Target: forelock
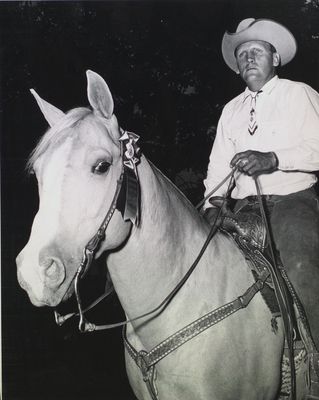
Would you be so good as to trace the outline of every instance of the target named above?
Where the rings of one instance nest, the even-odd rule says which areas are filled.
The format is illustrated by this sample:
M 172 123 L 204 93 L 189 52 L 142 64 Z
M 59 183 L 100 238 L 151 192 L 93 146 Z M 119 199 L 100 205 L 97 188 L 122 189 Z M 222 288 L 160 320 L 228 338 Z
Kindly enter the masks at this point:
M 37 159 L 52 145 L 63 139 L 71 134 L 73 128 L 82 121 L 89 115 L 93 114 L 91 109 L 85 108 L 75 108 L 66 113 L 64 117 L 55 125 L 49 129 L 47 131 L 42 137 L 32 152 L 27 162 L 26 167 L 27 172 L 29 173 L 33 171 L 34 164 Z

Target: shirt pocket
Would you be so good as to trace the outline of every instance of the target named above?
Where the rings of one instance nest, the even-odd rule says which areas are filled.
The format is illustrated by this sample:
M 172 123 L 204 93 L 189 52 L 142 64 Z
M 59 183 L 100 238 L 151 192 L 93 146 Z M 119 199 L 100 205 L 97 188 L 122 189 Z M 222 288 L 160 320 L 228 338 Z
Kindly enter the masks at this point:
M 283 148 L 290 147 L 292 138 L 290 132 L 291 134 L 291 128 L 290 130 L 289 125 L 286 120 L 280 119 L 275 120 L 267 121 L 261 121 L 258 126 L 259 132 L 257 130 L 256 134 L 260 133 L 259 134 L 259 147 L 265 151 L 273 151 L 277 149 Z

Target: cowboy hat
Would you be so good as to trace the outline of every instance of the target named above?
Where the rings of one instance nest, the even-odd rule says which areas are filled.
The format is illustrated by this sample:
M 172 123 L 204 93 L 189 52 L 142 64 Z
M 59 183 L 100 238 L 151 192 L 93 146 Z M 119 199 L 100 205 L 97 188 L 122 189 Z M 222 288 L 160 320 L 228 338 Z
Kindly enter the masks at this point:
M 238 46 L 245 42 L 261 40 L 272 44 L 280 56 L 281 60 L 281 65 L 285 65 L 292 60 L 296 52 L 297 48 L 296 40 L 290 31 L 282 25 L 274 21 L 267 19 L 261 19 L 247 18 L 240 22 L 235 33 L 225 32 L 222 42 L 222 51 L 223 57 L 226 63 L 233 71 L 238 72 L 237 61 L 236 63 L 235 51 Z

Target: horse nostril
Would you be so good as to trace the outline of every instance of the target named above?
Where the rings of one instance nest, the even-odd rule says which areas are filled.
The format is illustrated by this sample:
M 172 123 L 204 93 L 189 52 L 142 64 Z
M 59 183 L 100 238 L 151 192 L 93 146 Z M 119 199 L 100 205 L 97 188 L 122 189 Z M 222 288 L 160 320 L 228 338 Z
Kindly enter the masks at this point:
M 40 275 L 43 282 L 47 287 L 54 287 L 58 286 L 64 281 L 65 277 L 65 271 L 63 263 L 57 259 L 49 258 L 44 259 L 46 260 L 41 260 L 41 271 Z
M 54 262 L 52 262 L 50 266 L 50 267 L 47 268 L 45 272 L 48 277 L 52 277 L 58 272 L 58 268 L 56 263 Z
M 51 259 L 47 259 L 44 264 L 43 262 L 41 266 L 42 267 L 45 275 L 49 277 L 53 277 L 58 271 L 58 268 L 56 262 L 53 262 L 55 261 Z

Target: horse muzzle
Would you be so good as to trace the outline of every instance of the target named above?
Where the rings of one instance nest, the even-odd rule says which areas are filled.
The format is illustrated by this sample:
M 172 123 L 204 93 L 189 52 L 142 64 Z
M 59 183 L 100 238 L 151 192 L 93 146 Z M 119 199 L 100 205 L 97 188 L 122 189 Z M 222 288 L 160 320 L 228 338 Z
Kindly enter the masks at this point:
M 33 305 L 38 306 L 49 306 L 53 307 L 58 305 L 62 300 L 65 291 L 62 287 L 62 285 L 65 280 L 66 275 L 65 268 L 61 260 L 54 257 L 45 257 L 41 259 L 39 263 L 32 262 L 24 257 L 23 252 L 17 257 L 16 264 L 17 262 L 17 276 L 19 284 L 27 293 Z

